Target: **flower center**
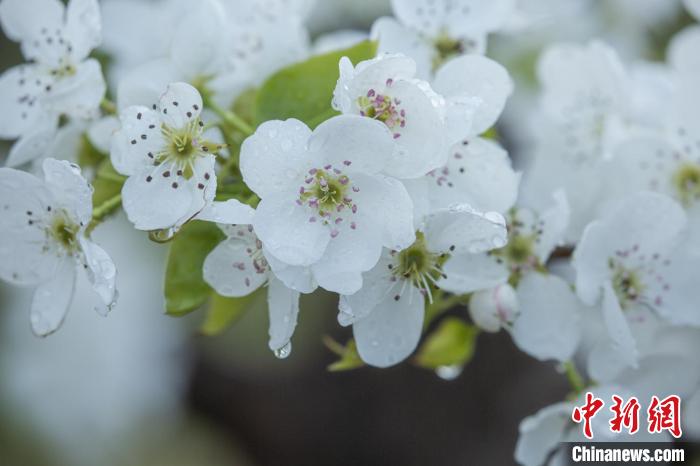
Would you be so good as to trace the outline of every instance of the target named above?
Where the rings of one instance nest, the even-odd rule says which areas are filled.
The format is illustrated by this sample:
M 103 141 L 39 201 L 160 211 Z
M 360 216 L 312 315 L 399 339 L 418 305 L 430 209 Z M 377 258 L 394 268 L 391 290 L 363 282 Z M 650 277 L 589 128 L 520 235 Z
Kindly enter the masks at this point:
M 171 128 L 164 124 L 161 126 L 161 132 L 166 142 L 165 147 L 155 155 L 156 164 L 167 163 L 173 164 L 177 170 L 182 172 L 181 176 L 188 180 L 194 175 L 194 164 L 198 158 L 207 156 L 210 153 L 215 154 L 224 146 L 202 139 L 202 136 L 204 124 L 199 118 L 195 118 L 182 128 Z
M 687 163 L 678 168 L 678 169 L 673 175 L 673 183 L 680 201 L 686 206 L 690 204 L 694 201 L 700 200 L 700 165 L 689 163 Z
M 635 244 L 631 248 L 615 251 L 615 257 L 608 258 L 608 266 L 612 275 L 612 284 L 613 288 L 622 308 L 626 310 L 632 303 L 642 303 L 659 306 L 663 305 L 663 294 L 670 290 L 670 284 L 666 281 L 662 269 L 670 265 L 671 261 L 656 253 L 649 255 L 640 250 L 640 246 Z
M 512 286 L 516 286 L 524 271 L 532 269 L 539 270 L 544 268 L 536 254 L 535 247 L 542 233 L 542 222 L 530 211 L 521 210 L 511 212 L 508 226 L 509 236 L 508 243 L 502 248 L 493 250 L 486 253 L 494 258 L 500 264 L 505 262 L 511 271 L 511 275 L 509 281 Z
M 613 271 L 613 276 L 612 280 L 613 288 L 621 304 L 622 308 L 628 307 L 630 303 L 637 301 L 646 288 L 642 280 L 641 275 L 638 270 L 630 269 L 625 268 L 620 262 L 610 259 L 609 266 Z
M 64 211 L 58 211 L 53 217 L 50 224 L 47 228 L 47 233 L 49 237 L 59 244 L 71 255 L 77 251 L 79 247 L 77 236 L 80 229 L 80 226 L 72 221 Z
M 438 279 L 445 276 L 441 268 L 448 258 L 448 254 L 438 254 L 430 252 L 427 248 L 424 234 L 421 232 L 416 232 L 416 241 L 409 247 L 401 251 L 392 251 L 391 255 L 395 258 L 394 262 L 388 265 L 392 275 L 392 281 L 402 280 L 416 288 L 432 302 L 431 285 L 435 285 Z M 402 288 L 400 292 L 394 296 L 394 300 L 399 300 L 405 288 Z
M 357 103 L 360 110 L 360 115 L 369 117 L 380 121 L 387 125 L 391 130 L 396 130 L 400 128 L 404 128 L 406 124 L 406 114 L 404 109 L 400 108 L 401 102 L 398 98 L 393 98 L 388 95 L 379 93 L 373 89 L 369 89 L 366 95 L 358 98 Z M 394 81 L 390 78 L 386 82 L 387 87 L 391 87 Z M 400 137 L 400 133 L 394 131 L 394 138 Z
M 442 32 L 434 39 L 433 44 L 435 52 L 432 59 L 433 70 L 437 70 L 440 66 L 449 60 L 464 53 L 467 48 L 462 41 L 452 38 L 444 32 Z M 474 45 L 473 43 L 469 48 Z
M 358 207 L 350 196 L 354 192 L 359 192 L 359 188 L 352 185 L 350 179 L 341 169 L 335 168 L 331 165 L 327 165 L 322 168 L 313 168 L 308 171 L 309 176 L 305 179 L 305 183 L 299 189 L 299 197 L 296 201 L 298 205 L 306 205 L 316 211 L 319 216 L 314 215 L 309 218 L 309 222 L 321 221 L 324 225 L 332 225 L 331 236 L 336 237 L 339 232 L 338 228 L 345 219 L 345 214 L 352 217 L 357 211 Z M 356 221 L 350 221 L 350 229 L 357 229 Z M 349 166 L 352 162 L 344 161 L 344 166 Z

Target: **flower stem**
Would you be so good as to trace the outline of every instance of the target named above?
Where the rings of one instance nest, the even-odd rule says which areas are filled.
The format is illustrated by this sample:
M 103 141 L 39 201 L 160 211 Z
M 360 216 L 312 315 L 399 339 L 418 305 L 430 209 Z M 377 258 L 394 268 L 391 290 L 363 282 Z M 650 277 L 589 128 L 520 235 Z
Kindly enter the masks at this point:
M 93 209 L 92 218 L 86 230 L 86 235 L 90 235 L 95 228 L 106 219 L 106 217 L 120 206 L 122 199 L 121 193 L 119 193 L 108 199 Z
M 225 109 L 214 103 L 211 99 L 207 99 L 206 105 L 222 119 L 224 123 L 238 130 L 248 136 L 254 134 L 254 129 L 242 118 L 237 115 L 233 112 Z
M 573 363 L 574 362 L 568 361 L 562 364 L 562 367 L 571 387 L 577 394 L 584 390 L 585 386 L 584 380 Z
M 117 111 L 117 108 L 115 103 L 110 100 L 103 98 L 100 104 L 100 108 L 105 114 L 110 115 L 116 115 Z

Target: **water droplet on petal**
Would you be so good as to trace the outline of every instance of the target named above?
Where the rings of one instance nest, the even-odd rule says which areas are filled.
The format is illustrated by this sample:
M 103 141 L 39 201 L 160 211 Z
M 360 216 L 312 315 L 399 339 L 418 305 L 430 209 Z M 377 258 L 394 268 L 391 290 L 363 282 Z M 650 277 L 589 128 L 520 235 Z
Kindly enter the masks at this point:
M 149 239 L 155 242 L 160 243 L 164 243 L 172 240 L 175 235 L 179 229 L 175 227 L 172 227 L 167 229 L 155 230 L 149 231 Z
M 437 376 L 444 380 L 450 381 L 454 380 L 461 375 L 463 370 L 463 366 L 459 365 L 446 365 L 444 366 L 439 366 L 435 371 Z
M 494 235 L 492 238 L 492 243 L 495 248 L 501 248 L 505 246 L 507 242 L 506 238 L 502 236 L 498 235 Z
M 291 353 L 292 349 L 292 345 L 290 340 L 287 344 L 282 347 L 278 349 L 274 350 L 274 355 L 279 359 L 284 359 L 288 357 Z

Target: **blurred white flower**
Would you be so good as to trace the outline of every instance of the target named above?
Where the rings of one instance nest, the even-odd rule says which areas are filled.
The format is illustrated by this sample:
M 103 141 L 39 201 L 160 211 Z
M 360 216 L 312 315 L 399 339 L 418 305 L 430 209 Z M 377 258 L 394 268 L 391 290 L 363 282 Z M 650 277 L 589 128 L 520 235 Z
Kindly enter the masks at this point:
M 0 168 L 0 188 L 3 214 L 0 220 L 0 259 L 0 278 L 16 285 L 38 285 L 31 306 L 31 322 L 33 332 L 39 336 L 46 336 L 59 328 L 72 301 L 77 269 L 83 268 L 103 304 L 96 306 L 98 312 L 105 314 L 114 306 L 117 296 L 115 287 L 116 269 L 112 260 L 104 250 L 84 235 L 92 216 L 92 188 L 81 175 L 78 167 L 67 162 L 48 158 L 44 163 L 44 181 L 24 172 L 8 168 Z
M 41 152 L 40 148 L 46 149 L 57 128 L 59 117 L 65 115 L 75 118 L 89 118 L 96 115 L 106 88 L 99 64 L 96 60 L 88 57 L 92 49 L 98 46 L 101 40 L 101 21 L 99 7 L 96 0 L 71 0 L 66 8 L 59 0 L 4 0 L 0 6 L 0 24 L 9 38 L 20 43 L 23 55 L 30 63 L 9 68 L 0 78 L 0 106 L 3 110 L 0 120 L 0 137 L 8 139 L 20 138 L 7 164 L 15 166 L 37 157 Z
M 486 38 L 489 33 L 496 31 L 505 25 L 514 12 L 515 0 L 496 0 L 485 2 L 470 0 L 451 1 L 447 0 L 392 0 L 392 6 L 396 19 L 387 17 L 378 19 L 373 26 L 371 36 L 379 40 L 379 53 L 403 53 L 415 60 L 418 66 L 418 76 L 423 79 L 429 79 L 433 72 L 450 59 L 468 53 L 484 53 L 486 49 Z
M 587 226 L 580 243 L 574 253 L 573 264 L 577 272 L 576 291 L 583 302 L 589 305 L 601 303 L 604 322 L 610 339 L 601 351 L 624 365 L 634 367 L 638 362 L 638 344 L 630 328 L 630 321 L 640 319 L 644 321 L 651 317 L 644 317 L 650 311 L 674 324 L 700 325 L 700 315 L 692 303 L 697 302 L 699 292 L 688 272 L 700 266 L 700 258 L 688 255 L 682 247 L 687 218 L 681 207 L 668 197 L 650 192 L 640 192 L 622 201 L 606 215 Z

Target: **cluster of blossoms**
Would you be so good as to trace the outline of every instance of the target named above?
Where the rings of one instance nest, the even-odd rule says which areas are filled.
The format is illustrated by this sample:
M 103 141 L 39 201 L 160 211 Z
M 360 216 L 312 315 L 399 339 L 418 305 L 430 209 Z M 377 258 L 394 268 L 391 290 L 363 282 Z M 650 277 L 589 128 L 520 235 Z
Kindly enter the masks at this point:
M 697 25 L 681 32 L 671 44 L 668 65 L 627 65 L 603 42 L 556 44 L 544 51 L 536 65 L 542 93 L 523 119 L 533 140 L 523 172 L 516 171 L 493 129 L 515 87 L 507 69 L 485 55 L 488 35 L 523 19 L 515 1 L 392 0 L 395 18 L 378 18 L 368 36 L 329 35 L 312 47 L 303 21 L 311 6 L 306 1 L 161 1 L 157 8 L 137 2 L 104 2 L 105 23 L 95 0 L 1 0 L 0 22 L 8 38 L 18 42 L 28 63 L 9 69 L 0 78 L 0 137 L 15 140 L 0 175 L 0 278 L 16 285 L 37 285 L 31 308 L 32 330 L 42 337 L 58 329 L 72 300 L 76 264 L 83 267 L 100 300 L 95 309 L 104 314 L 116 306 L 116 270 L 108 254 L 91 240 L 91 232 L 121 207 L 132 225 L 158 242 L 173 242 L 171 252 L 194 249 L 184 233 L 194 225 L 207 224 L 215 240 L 193 264 L 199 284 L 226 298 L 243 298 L 266 286 L 270 348 L 278 358 L 288 357 L 300 312 L 299 297 L 320 288 L 338 294 L 337 319 L 340 326 L 352 326 L 353 344 L 344 347 L 370 366 L 387 367 L 410 358 L 441 313 L 466 304 L 462 326 L 487 332 L 507 331 L 519 349 L 542 361 L 553 361 L 574 380 L 576 393 L 597 383 L 596 392 L 642 396 L 675 393 L 690 398 L 686 412 L 699 430 L 700 372 L 692 361 L 700 338 L 699 288 L 693 273 L 700 265 L 700 104 Z M 526 465 L 543 464 L 562 439 L 577 439 L 570 418 L 573 401 L 549 406 L 523 422 L 515 459 Z M 303 88 L 284 91 L 296 74 L 315 83 L 320 64 L 333 58 L 327 100 L 320 103 Z M 431 369 L 456 376 L 466 360 L 446 360 Z M 154 38 L 149 24 L 164 18 L 173 25 Z M 700 13 L 700 4 L 687 0 L 689 12 Z M 373 51 L 356 60 L 352 55 L 368 48 Z M 95 57 L 109 55 L 104 70 Z M 266 108 L 266 98 L 280 108 Z M 323 84 L 312 90 L 323 96 Z

